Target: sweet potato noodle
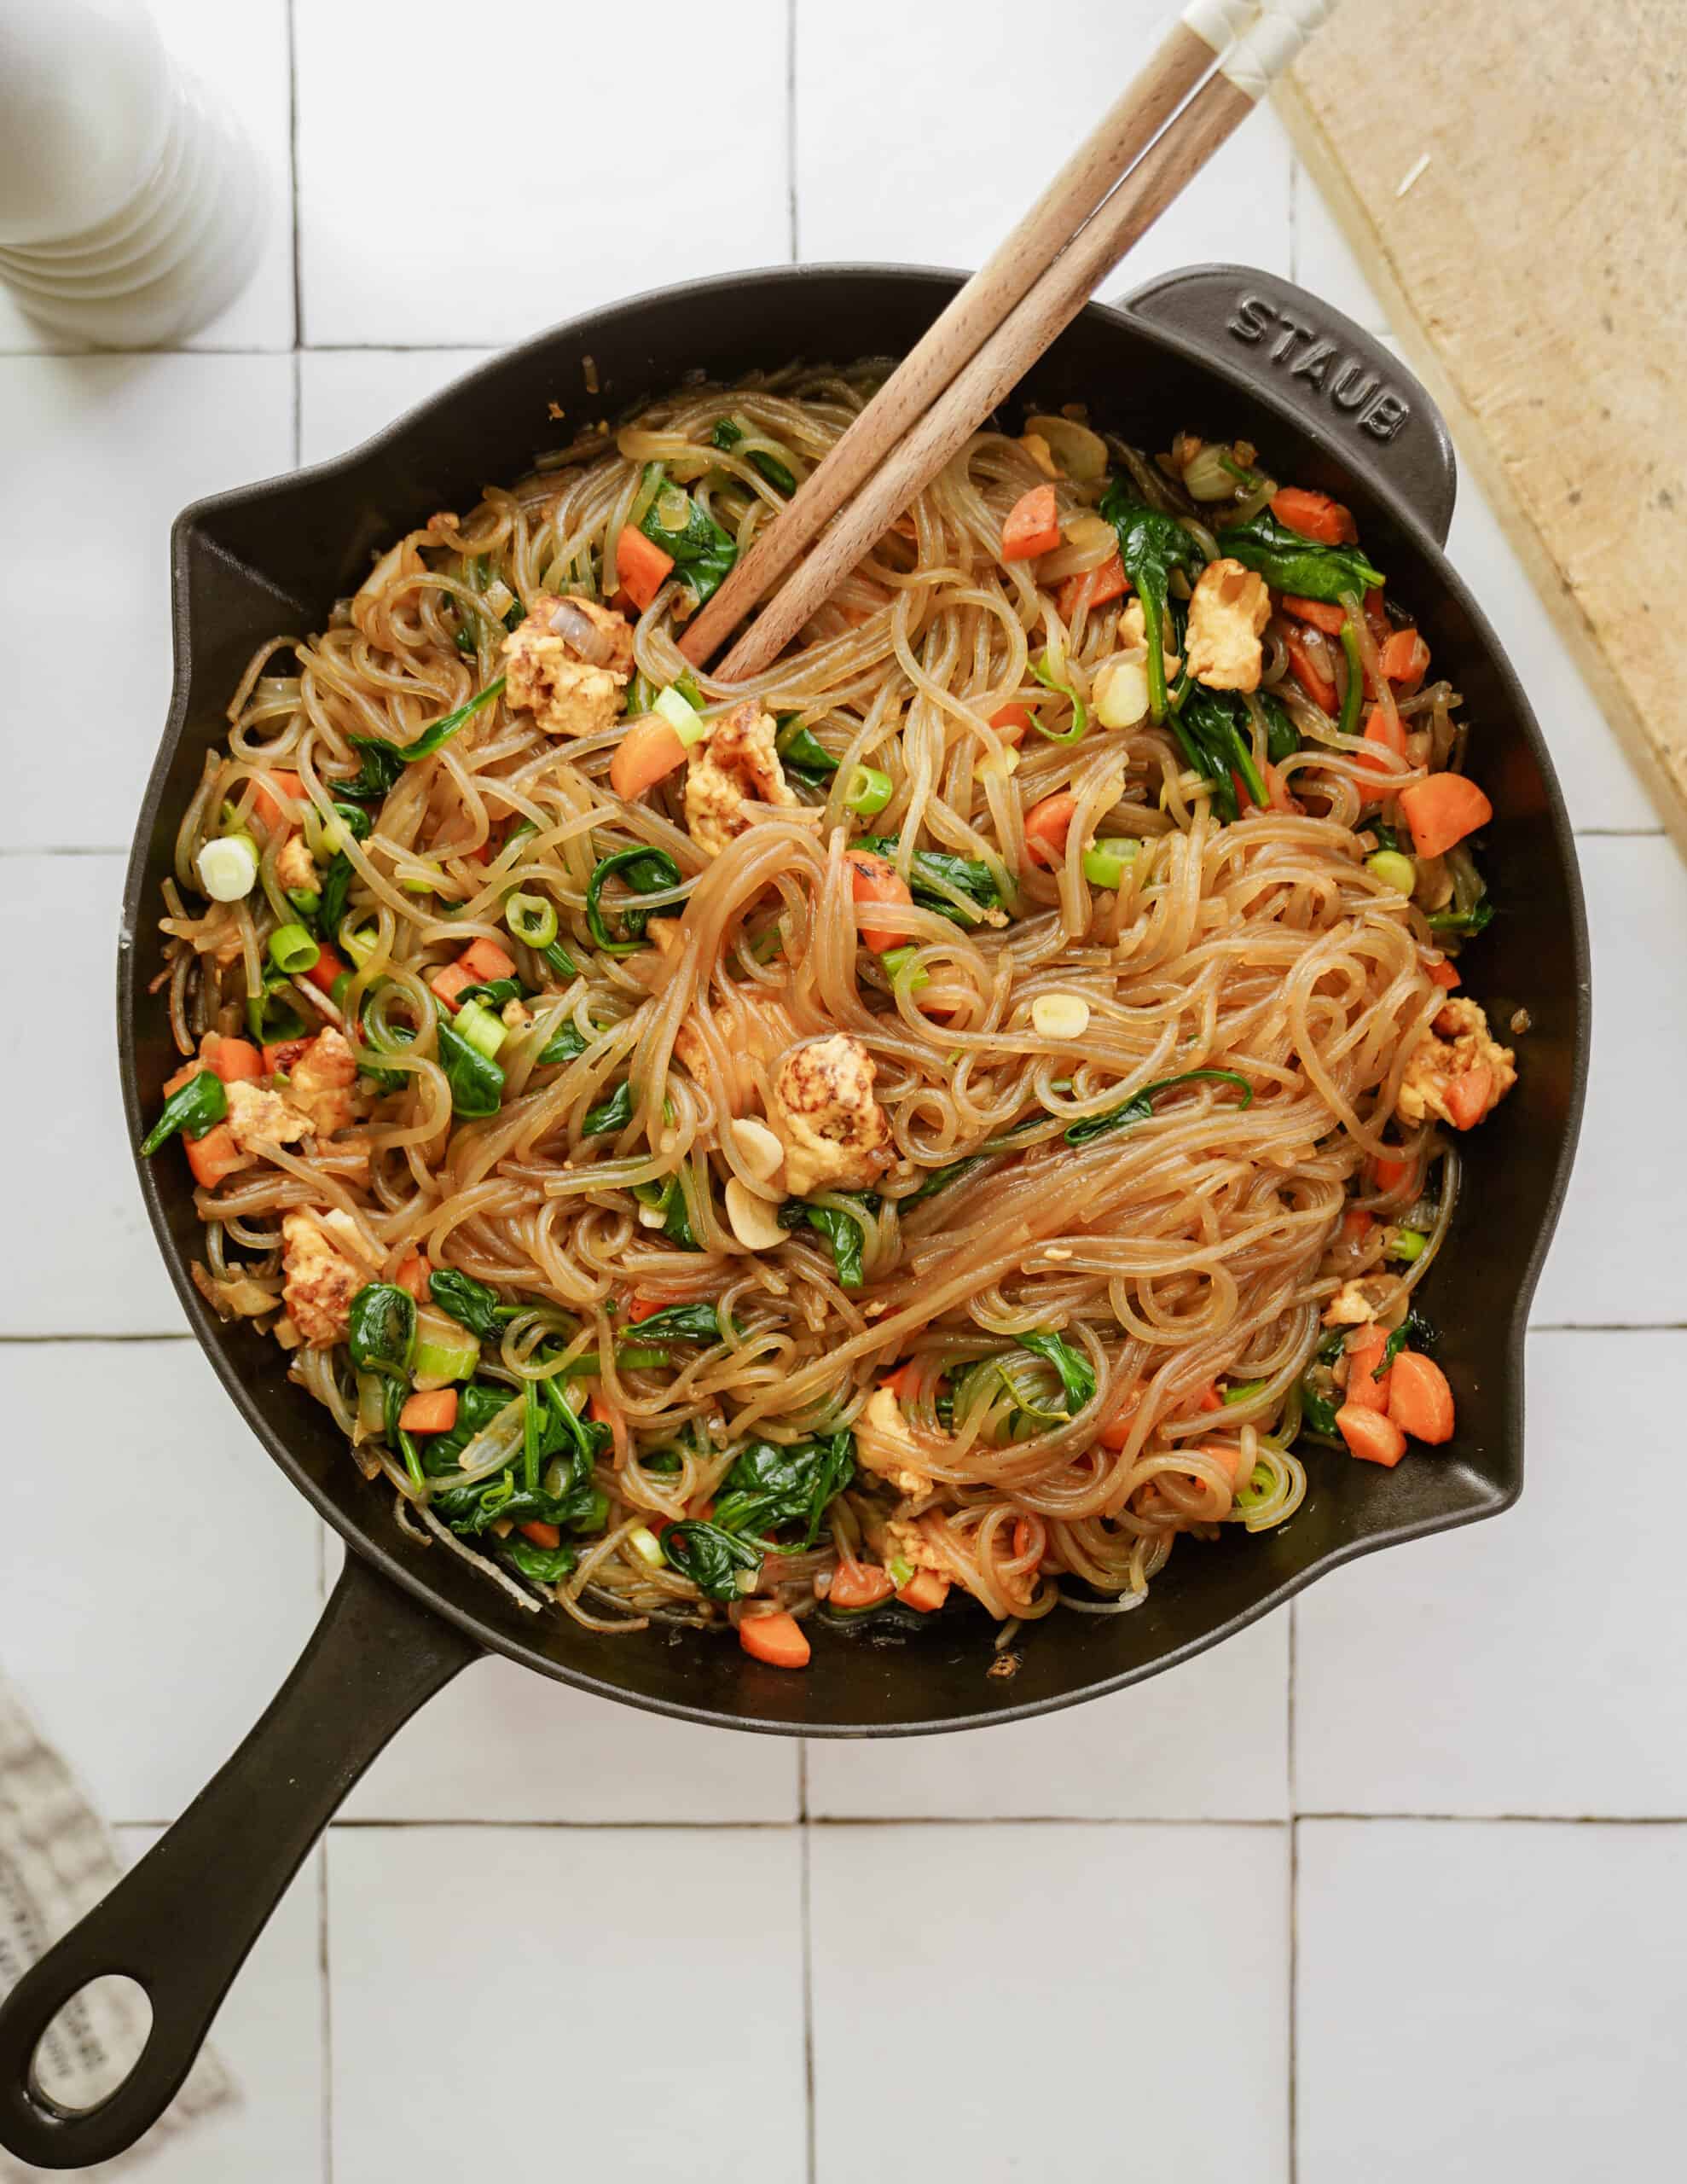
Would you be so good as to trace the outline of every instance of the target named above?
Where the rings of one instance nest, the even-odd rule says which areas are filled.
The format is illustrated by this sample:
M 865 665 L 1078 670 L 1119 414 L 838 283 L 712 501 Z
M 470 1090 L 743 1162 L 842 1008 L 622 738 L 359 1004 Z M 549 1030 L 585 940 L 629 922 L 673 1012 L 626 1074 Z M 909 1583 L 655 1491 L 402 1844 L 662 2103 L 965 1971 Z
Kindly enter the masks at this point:
M 1151 459 L 1068 417 L 976 436 L 771 671 L 747 686 L 687 675 L 675 636 L 693 600 L 840 434 L 875 382 L 866 367 L 686 389 L 398 542 L 317 636 L 279 636 L 252 660 L 181 828 L 165 931 L 171 1013 L 181 1051 L 227 1078 L 229 1123 L 184 1132 L 206 1227 L 205 1293 L 272 1331 L 418 1534 L 471 1554 L 516 1594 L 606 1629 L 876 1606 L 894 1590 L 929 1609 L 954 1582 L 1011 1629 L 1068 1600 L 1093 1612 L 1134 1604 L 1180 1534 L 1283 1523 L 1306 1492 L 1301 1438 L 1338 1294 L 1358 1336 L 1396 1326 L 1445 1236 L 1457 1189 L 1445 1100 L 1404 1101 L 1411 1062 L 1445 1046 L 1448 932 L 1480 929 L 1468 852 L 1410 849 L 1400 796 L 1463 760 L 1448 686 L 1382 672 L 1377 653 L 1406 619 L 1378 583 L 1336 644 L 1272 583 L 1253 684 L 1211 671 L 1246 749 L 1238 768 L 1198 767 L 1178 725 L 1203 689 L 1172 667 L 1163 718 L 1143 700 L 1143 601 L 1101 580 L 1126 533 L 1107 490 L 1180 524 L 1190 561 L 1168 578 L 1165 648 L 1193 651 L 1190 588 L 1279 491 L 1245 447 L 1197 500 L 1193 441 Z M 841 1035 L 863 1050 L 886 1141 L 850 1178 L 797 1173 L 778 1077 L 792 1049 Z M 687 790 L 722 721 L 755 699 L 777 735 L 782 789 L 757 776 L 713 837 Z M 609 778 L 623 737 L 665 691 L 687 764 L 626 798 Z M 518 628 L 558 635 L 577 710 L 513 704 Z M 1058 539 L 1005 559 L 1004 525 L 1047 486 Z M 253 885 L 206 902 L 212 843 L 257 863 Z M 849 851 L 867 836 L 907 887 L 863 891 Z M 482 693 L 483 705 L 414 764 L 393 756 Z

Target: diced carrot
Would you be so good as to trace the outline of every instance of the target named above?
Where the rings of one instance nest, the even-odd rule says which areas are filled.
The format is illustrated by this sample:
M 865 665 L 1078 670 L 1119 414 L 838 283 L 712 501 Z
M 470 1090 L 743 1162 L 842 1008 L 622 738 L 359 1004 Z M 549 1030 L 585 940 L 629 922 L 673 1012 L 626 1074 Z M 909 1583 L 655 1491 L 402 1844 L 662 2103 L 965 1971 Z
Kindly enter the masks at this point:
M 1022 1515 L 1016 1518 L 1012 1536 L 1012 1556 L 1016 1560 L 1028 1557 L 1035 1547 L 1040 1554 L 1046 1537 L 1046 1531 L 1040 1519 Z
M 351 966 L 330 946 L 324 943 L 320 946 L 317 961 L 304 974 L 307 980 L 326 993 L 330 990 L 336 979 L 350 971 Z
M 1366 742 L 1393 753 L 1405 762 L 1406 729 L 1397 714 L 1387 714 L 1381 706 L 1371 708 L 1365 716 L 1364 735 Z M 1380 758 L 1369 752 L 1356 753 L 1358 764 L 1369 770 L 1379 773 L 1389 771 Z
M 1052 550 L 1060 543 L 1060 531 L 1053 485 L 1046 484 L 1030 490 L 1017 500 L 1004 521 L 1000 557 L 1005 561 L 1035 557 Z
M 1285 775 L 1276 764 L 1267 760 L 1262 769 L 1271 809 L 1295 815 L 1303 814 L 1305 805 L 1290 793 Z
M 1350 1208 L 1344 1216 L 1342 1228 L 1342 1240 L 1350 1244 L 1362 1243 L 1374 1224 L 1374 1217 L 1367 1211 L 1359 1208 Z
M 1434 984 L 1447 990 L 1456 989 L 1461 983 L 1460 975 L 1452 963 L 1446 958 L 1428 967 L 1428 974 Z
M 1209 1380 L 1197 1392 L 1186 1409 L 1208 1413 L 1220 1409 L 1224 1406 L 1215 1381 Z
M 616 560 L 618 584 L 641 611 L 647 609 L 674 566 L 673 558 L 633 526 L 623 526 L 617 538 Z
M 455 1013 L 458 1005 L 457 996 L 467 988 L 478 982 L 460 961 L 442 967 L 429 977 L 428 985 L 438 998 Z
M 292 816 L 281 799 L 285 798 L 299 804 L 305 800 L 302 782 L 297 774 L 290 771 L 277 771 L 255 781 L 254 810 L 270 832 L 291 826 Z
M 1340 605 L 1285 594 L 1280 602 L 1283 612 L 1312 625 L 1328 635 L 1339 636 L 1346 622 L 1346 612 Z
M 546 1520 L 531 1519 L 520 1523 L 517 1528 L 525 1537 L 539 1547 L 554 1550 L 560 1545 L 561 1536 L 559 1526 Z
M 454 1386 L 443 1389 L 411 1394 L 400 1410 L 398 1423 L 402 1431 L 426 1434 L 450 1432 L 455 1426 L 458 1410 L 458 1391 Z
M 196 1182 L 206 1188 L 214 1188 L 229 1175 L 251 1165 L 251 1156 L 240 1148 L 227 1122 L 217 1124 L 199 1138 L 184 1138 L 188 1161 Z
M 1077 808 L 1077 799 L 1070 792 L 1060 792 L 1040 801 L 1025 815 L 1024 824 L 1028 853 L 1035 864 L 1050 866 L 1064 860 L 1072 820 Z
M 1390 682 L 1413 686 L 1421 681 L 1429 665 L 1430 651 L 1415 628 L 1406 628 L 1394 631 L 1380 648 L 1378 663 L 1381 674 Z
M 897 1593 L 896 1597 L 904 1604 L 921 1612 L 933 1612 L 942 1606 L 950 1589 L 951 1580 L 929 1569 L 920 1569 Z
M 832 1605 L 845 1611 L 868 1607 L 890 1596 L 895 1585 L 888 1572 L 877 1565 L 863 1563 L 843 1563 L 834 1573 L 827 1596 Z
M 1406 1348 L 1398 1355 L 1392 1370 L 1388 1414 L 1393 1422 L 1412 1438 L 1437 1446 L 1451 1440 L 1455 1426 L 1455 1405 L 1446 1376 L 1435 1362 Z
M 1336 708 L 1336 694 L 1334 682 L 1322 671 L 1299 634 L 1292 628 L 1285 632 L 1284 640 L 1291 671 L 1307 694 L 1327 713 L 1333 715 Z
M 168 1098 L 210 1067 L 210 1064 L 202 1057 L 192 1057 L 163 1083 L 161 1089 L 164 1097 Z
M 1455 1126 L 1462 1130 L 1470 1129 L 1483 1119 L 1492 1101 L 1493 1071 L 1485 1062 L 1448 1082 L 1444 1095 L 1449 1115 Z
M 246 1040 L 211 1033 L 203 1042 L 201 1058 L 223 1083 L 258 1081 L 264 1073 L 264 1065 L 258 1047 Z
M 783 1612 L 745 1617 L 739 1625 L 739 1644 L 753 1658 L 772 1665 L 795 1670 L 807 1666 L 812 1655 L 809 1641 L 794 1616 Z
M 1032 726 L 1032 715 L 1024 706 L 1017 702 L 1011 702 L 1004 706 L 990 717 L 989 724 L 1008 742 L 1017 744 L 1020 739 Z
M 852 897 L 856 904 L 913 905 L 908 885 L 885 859 L 871 851 L 849 851 L 845 860 L 850 868 Z M 913 934 L 901 927 L 875 925 L 860 928 L 860 939 L 872 952 L 881 955 L 893 948 L 907 944 Z
M 1383 1411 L 1357 1408 L 1349 1402 L 1336 1411 L 1336 1424 L 1352 1456 L 1391 1467 L 1397 1464 L 1406 1450 L 1406 1437 L 1399 1426 Z
M 1347 1351 L 1348 1372 L 1345 1398 L 1349 1407 L 1386 1410 L 1392 1370 L 1377 1374 L 1386 1350 L 1387 1338 L 1385 1332 L 1373 1324 L 1362 1329 Z
M 1131 588 L 1116 551 L 1096 569 L 1075 574 L 1062 582 L 1056 594 L 1057 608 L 1063 620 L 1070 625 L 1081 603 L 1089 612 L 1125 595 Z
M 1386 1194 L 1393 1194 L 1405 1183 L 1412 1172 L 1412 1162 L 1385 1157 L 1377 1157 L 1371 1163 L 1373 1178 L 1379 1191 Z
M 308 1037 L 276 1043 L 266 1043 L 261 1050 L 264 1073 L 271 1075 L 281 1071 L 290 1070 L 299 1057 L 312 1042 Z
M 1279 490 L 1270 503 L 1273 514 L 1282 524 L 1306 537 L 1330 545 L 1357 541 L 1357 531 L 1350 511 L 1327 494 L 1311 490 L 1289 487 Z
M 616 1414 L 613 1409 L 597 1391 L 594 1390 L 589 1397 L 588 1406 L 588 1417 L 594 1421 L 613 1426 L 616 1420 Z
M 900 1401 L 909 1390 L 912 1377 L 916 1370 L 916 1361 L 909 1360 L 880 1380 L 878 1385 L 881 1390 L 888 1390 Z
M 514 976 L 517 967 L 514 961 L 501 946 L 490 938 L 483 937 L 476 939 L 465 950 L 459 960 L 461 966 L 471 973 L 474 982 L 489 984 Z
M 1222 1464 L 1229 1472 L 1232 1493 L 1241 1484 L 1244 1475 L 1243 1451 L 1239 1442 L 1215 1442 L 1196 1444 L 1192 1451 L 1215 1459 Z
M 1461 774 L 1438 773 L 1401 791 L 1400 801 L 1418 856 L 1440 857 L 1473 832 L 1487 824 L 1493 816 L 1490 799 L 1474 781 Z
M 611 760 L 611 783 L 617 794 L 629 800 L 656 784 L 686 763 L 687 751 L 671 722 L 654 712 L 630 723 Z
M 663 1308 L 655 1299 L 647 1298 L 637 1292 L 633 1292 L 627 1301 L 626 1312 L 629 1321 L 635 1324 L 653 1316 Z
M 395 1281 L 421 1304 L 429 1303 L 431 1297 L 429 1278 L 431 1271 L 430 1263 L 425 1254 L 413 1248 L 400 1263 L 395 1272 Z

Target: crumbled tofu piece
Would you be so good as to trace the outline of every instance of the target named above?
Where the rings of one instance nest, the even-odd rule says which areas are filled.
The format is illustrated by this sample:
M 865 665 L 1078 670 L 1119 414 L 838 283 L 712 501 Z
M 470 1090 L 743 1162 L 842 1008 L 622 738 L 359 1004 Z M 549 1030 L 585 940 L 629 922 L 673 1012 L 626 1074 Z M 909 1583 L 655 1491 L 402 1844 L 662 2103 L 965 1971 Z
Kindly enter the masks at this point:
M 882 1386 L 873 1393 L 856 1423 L 856 1449 L 861 1463 L 909 1497 L 919 1497 L 933 1491 L 934 1480 L 919 1467 L 921 1451 L 904 1419 L 894 1389 Z
M 265 1090 L 249 1082 L 237 1081 L 225 1087 L 229 1125 L 236 1142 L 246 1152 L 259 1152 L 274 1146 L 293 1144 L 312 1131 L 311 1121 L 277 1090 Z
M 1139 597 L 1133 595 L 1128 601 L 1121 614 L 1117 628 L 1117 639 L 1122 648 L 1146 653 L 1147 641 L 1144 609 Z M 1170 647 L 1170 623 L 1168 618 L 1162 624 L 1162 636 L 1165 671 L 1168 682 L 1181 671 L 1182 659 Z
M 519 997 L 513 996 L 504 1006 L 501 1013 L 501 1019 L 507 1029 L 519 1032 L 529 1028 L 534 1020 L 533 1014 Z
M 302 834 L 295 832 L 287 836 L 277 854 L 275 865 L 276 875 L 283 889 L 289 892 L 315 892 L 319 887 L 319 877 L 316 865 Z
M 1378 1308 L 1369 1300 L 1361 1281 L 1350 1281 L 1342 1286 L 1330 1299 L 1321 1317 L 1325 1327 L 1363 1325 L 1377 1318 Z
M 793 1195 L 806 1196 L 820 1188 L 864 1189 L 890 1165 L 891 1131 L 888 1118 L 873 1094 L 876 1066 L 861 1042 L 842 1033 L 797 1045 L 786 1054 L 773 1080 L 769 1121 L 785 1145 L 786 1186 Z
M 899 1558 L 916 1570 L 925 1568 L 952 1578 L 959 1576 L 917 1520 L 891 1519 L 885 1527 L 880 1549 L 886 1565 Z
M 315 1217 L 291 1211 L 283 1216 L 284 1298 L 292 1321 L 310 1347 L 324 1349 L 345 1339 L 348 1328 L 351 1304 L 367 1278 L 360 1268 L 341 1254 L 324 1235 Z
M 291 1066 L 288 1097 L 309 1118 L 311 1129 L 319 1139 L 327 1139 L 353 1120 L 352 1089 L 356 1083 L 357 1066 L 350 1044 L 338 1030 L 329 1025 L 318 1034 L 298 1055 Z
M 1209 563 L 1193 588 L 1186 629 L 1189 667 L 1194 677 L 1213 688 L 1252 692 L 1259 687 L 1263 656 L 1260 636 L 1271 613 L 1269 591 L 1262 577 L 1227 556 Z
M 1469 1128 L 1489 1113 L 1516 1082 L 1513 1050 L 1500 1046 L 1489 1031 L 1483 1009 L 1473 1000 L 1456 996 L 1448 999 L 1408 1060 L 1395 1111 L 1404 1123 L 1418 1125 L 1432 1114 L 1459 1128 Z
M 691 747 L 685 793 L 686 821 L 693 839 L 710 856 L 721 855 L 733 838 L 746 830 L 754 816 L 745 806 L 752 800 L 767 805 L 793 806 L 798 801 L 786 782 L 775 746 L 776 723 L 757 701 L 751 700 L 715 721 L 705 741 Z
M 568 604 L 582 612 L 603 635 L 611 649 L 608 659 L 600 665 L 584 659 L 552 626 L 552 618 L 560 602 L 557 595 L 542 592 L 534 598 L 530 613 L 504 643 L 507 701 L 514 708 L 529 710 L 548 735 L 579 738 L 597 734 L 612 726 L 619 717 L 623 691 L 631 677 L 634 635 L 622 614 L 590 600 L 572 596 Z

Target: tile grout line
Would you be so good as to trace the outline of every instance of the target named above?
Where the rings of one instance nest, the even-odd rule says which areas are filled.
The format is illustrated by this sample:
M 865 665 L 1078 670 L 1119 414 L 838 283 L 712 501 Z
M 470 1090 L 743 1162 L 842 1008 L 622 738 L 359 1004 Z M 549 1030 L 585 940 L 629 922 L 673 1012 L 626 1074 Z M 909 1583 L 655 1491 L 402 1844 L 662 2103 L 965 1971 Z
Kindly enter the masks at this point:
M 299 136 L 299 110 L 296 0 L 286 0 L 286 37 L 288 76 L 288 128 L 289 203 L 291 220 L 291 261 L 293 322 L 293 354 L 295 391 L 298 384 L 298 352 L 304 338 L 300 232 Z M 295 433 L 294 465 L 298 466 L 298 405 L 295 393 Z
M 786 183 L 789 260 L 794 264 L 799 262 L 799 222 L 797 196 L 797 0 L 786 0 L 786 144 L 787 174 Z
M 817 2140 L 815 2047 L 814 2001 L 811 1865 L 812 1834 L 805 1818 L 799 1833 L 799 1886 L 801 1972 L 803 1985 L 803 2048 L 805 2114 L 805 2173 L 807 2184 L 816 2184 Z
M 508 1833 L 620 1832 L 761 1833 L 892 1829 L 1036 1827 L 1057 1831 L 1082 1828 L 1129 1830 L 1190 1828 L 1277 1832 L 1305 1822 L 1383 1823 L 1455 1827 L 1655 1827 L 1687 1829 L 1687 1812 L 1668 1814 L 1467 1813 L 1398 1809 L 1370 1811 L 1308 1809 L 1291 1818 L 1164 1813 L 1155 1816 L 1089 1815 L 1079 1817 L 1041 1814 L 873 1815 L 820 1815 L 803 1821 L 745 1819 L 502 1820 L 479 1818 L 335 1818 L 333 1831 L 473 1830 Z M 157 1830 L 171 1827 L 176 1817 L 119 1815 L 107 1820 L 109 1827 Z
M 320 1990 L 320 2024 L 322 2058 L 322 2154 L 324 2184 L 333 2184 L 333 2071 L 330 1944 L 328 1835 L 326 1830 L 318 1847 L 319 1885 L 318 1954 Z
M 1287 2171 L 1289 2184 L 1295 2184 L 1298 2173 L 1298 2022 L 1297 2002 L 1299 1950 L 1298 1932 L 1298 1781 L 1296 1731 L 1297 1682 L 1298 1599 L 1289 1602 L 1285 1762 L 1289 1812 L 1287 1997 Z

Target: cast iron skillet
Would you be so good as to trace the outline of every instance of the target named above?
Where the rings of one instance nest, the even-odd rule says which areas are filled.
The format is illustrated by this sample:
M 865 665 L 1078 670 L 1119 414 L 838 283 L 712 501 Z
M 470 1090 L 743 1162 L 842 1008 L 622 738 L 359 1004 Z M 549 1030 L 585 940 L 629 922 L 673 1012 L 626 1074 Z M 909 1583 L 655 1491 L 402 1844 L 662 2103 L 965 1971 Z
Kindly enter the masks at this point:
M 730 1643 L 606 1638 L 554 1614 L 529 1616 L 440 1547 L 422 1552 L 396 1529 L 387 1489 L 362 1483 L 326 1413 L 287 1381 L 283 1353 L 246 1327 L 218 1324 L 188 1276 L 201 1239 L 184 1164 L 171 1157 L 141 1167 L 142 1189 L 185 1311 L 228 1391 L 272 1457 L 354 1551 L 297 1668 L 245 1744 L 148 1857 L 20 1982 L 0 2013 L 0 2141 L 43 2167 L 78 2167 L 121 2152 L 154 2122 L 177 2091 L 228 1985 L 300 1861 L 358 1776 L 410 1713 L 468 1663 L 493 1650 L 582 1689 L 698 1722 L 809 1737 L 900 1735 L 1023 1719 L 1120 1688 L 1210 1647 L 1356 1554 L 1503 1511 L 1521 1490 L 1525 1313 L 1566 1183 L 1582 1101 L 1588 1024 L 1588 948 L 1569 828 L 1549 758 L 1521 685 L 1470 593 L 1441 555 L 1456 487 L 1448 436 L 1422 386 L 1359 327 L 1301 289 L 1245 268 L 1207 266 L 1153 282 L 1118 310 L 1092 305 L 1036 369 L 1024 392 L 1045 410 L 1075 399 L 1135 441 L 1163 447 L 1176 427 L 1255 439 L 1276 474 L 1331 491 L 1354 507 L 1366 546 L 1417 613 L 1437 662 L 1466 696 L 1477 771 L 1496 806 L 1483 863 L 1501 914 L 1471 956 L 1471 984 L 1503 1026 L 1519 1003 L 1531 1014 L 1518 1085 L 1495 1124 L 1470 1141 L 1456 1241 L 1428 1288 L 1460 1412 L 1457 1442 L 1389 1472 L 1315 1452 L 1307 1503 L 1282 1531 L 1185 1550 L 1138 1613 L 1114 1618 L 1059 1616 L 1035 1627 L 1013 1681 L 989 1679 L 988 1627 L 961 1612 L 896 1644 L 823 1635 L 802 1676 L 758 1664 Z M 957 276 L 911 268 L 781 269 L 664 290 L 567 323 L 490 363 L 340 461 L 195 504 L 172 531 L 176 692 L 129 865 L 119 970 L 119 1041 L 128 1124 L 137 1144 L 177 1059 L 151 979 L 160 964 L 155 918 L 177 822 L 249 653 L 271 631 L 314 630 L 391 539 L 441 507 L 472 508 L 484 480 L 512 477 L 588 419 L 618 413 L 699 369 L 723 380 L 795 357 L 838 360 L 904 351 L 955 288 Z M 31 2082 L 38 2034 L 85 1982 L 115 1972 L 141 1983 L 154 2013 L 148 2044 L 126 2082 L 92 2111 L 64 2113 Z

